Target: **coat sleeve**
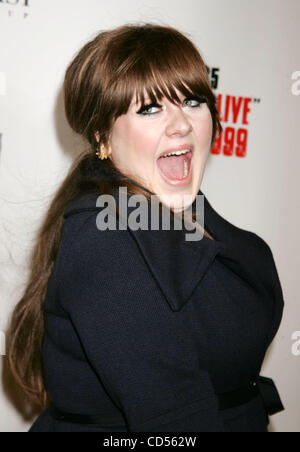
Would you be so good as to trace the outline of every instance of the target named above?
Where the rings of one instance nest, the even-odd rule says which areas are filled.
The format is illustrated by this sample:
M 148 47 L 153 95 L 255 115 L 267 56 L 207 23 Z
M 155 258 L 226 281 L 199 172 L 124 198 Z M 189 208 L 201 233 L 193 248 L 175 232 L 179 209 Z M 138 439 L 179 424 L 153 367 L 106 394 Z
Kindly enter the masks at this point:
M 279 328 L 282 319 L 285 302 L 281 283 L 278 272 L 273 253 L 269 245 L 265 240 L 260 237 L 256 235 L 262 244 L 264 245 L 265 257 L 263 269 L 264 269 L 263 275 L 268 285 L 268 288 L 273 298 L 273 320 L 271 328 L 269 332 L 269 345 L 272 342 Z
M 188 319 L 180 312 L 172 312 L 151 275 L 129 231 L 108 230 L 100 232 L 96 227 L 96 214 L 76 214 L 65 222 L 58 256 L 60 280 L 59 287 L 59 298 L 62 306 L 68 314 L 79 338 L 89 363 L 97 374 L 108 392 L 125 417 L 129 431 L 195 431 L 223 431 L 218 412 L 217 401 L 208 372 L 199 367 L 196 345 L 189 328 Z

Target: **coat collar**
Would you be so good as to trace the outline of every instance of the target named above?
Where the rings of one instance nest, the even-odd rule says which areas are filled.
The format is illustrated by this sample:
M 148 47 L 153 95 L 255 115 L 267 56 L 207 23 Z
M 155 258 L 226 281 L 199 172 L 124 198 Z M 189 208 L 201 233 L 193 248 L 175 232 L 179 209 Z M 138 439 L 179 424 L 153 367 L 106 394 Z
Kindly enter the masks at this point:
M 204 196 L 204 228 L 208 230 L 216 240 L 212 240 L 203 235 L 202 240 L 190 241 L 185 240 L 185 234 L 194 231 L 188 231 L 184 228 L 180 230 L 173 229 L 169 230 L 163 230 L 162 228 L 158 230 L 141 230 L 133 230 L 128 223 L 128 229 L 134 238 L 139 250 L 148 266 L 150 271 L 161 290 L 169 306 L 172 311 L 178 311 L 187 303 L 196 287 L 201 281 L 210 266 L 213 262 L 217 254 L 223 254 L 226 250 L 226 245 L 214 235 L 216 231 L 212 226 L 217 214 L 213 211 L 204 194 L 199 190 L 198 194 Z M 86 210 L 98 210 L 102 208 L 96 206 L 97 193 L 89 193 L 73 201 L 65 212 L 64 217 Z M 115 193 L 116 204 L 118 201 L 118 193 Z M 151 213 L 149 209 L 149 224 L 150 226 Z M 128 208 L 128 215 L 129 215 L 131 208 Z M 192 207 L 195 208 L 195 201 Z
M 225 219 L 213 209 L 203 192 L 199 190 L 198 194 L 204 197 L 204 229 L 211 234 L 214 239 L 213 241 L 204 235 L 201 240 L 193 241 L 185 241 L 186 230 L 152 231 L 148 230 L 130 230 L 148 266 L 172 311 L 177 312 L 186 304 L 216 258 L 239 279 L 241 284 L 246 284 L 250 290 L 255 292 L 257 297 L 274 302 L 274 297 L 281 297 L 279 291 L 274 295 L 272 287 L 274 286 L 274 274 L 277 281 L 276 272 L 270 273 L 270 253 L 269 248 L 263 240 L 253 232 L 241 229 Z M 193 202 L 193 211 L 196 206 Z
M 150 270 L 166 299 L 172 311 L 179 311 L 188 301 L 191 297 L 195 287 L 199 284 L 218 253 L 224 249 L 224 244 L 217 240 L 212 240 L 203 235 L 202 240 L 187 241 L 184 234 L 194 232 L 184 229 L 178 230 L 174 229 L 168 230 L 130 230 Z M 195 202 L 192 207 L 195 208 Z

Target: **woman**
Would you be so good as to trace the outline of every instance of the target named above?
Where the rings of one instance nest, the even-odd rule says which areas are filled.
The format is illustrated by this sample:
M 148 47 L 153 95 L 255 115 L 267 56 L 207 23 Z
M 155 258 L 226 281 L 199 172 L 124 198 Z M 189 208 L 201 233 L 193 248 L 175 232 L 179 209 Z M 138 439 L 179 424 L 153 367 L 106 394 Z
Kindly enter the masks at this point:
M 211 90 L 205 65 L 198 51 L 188 38 L 173 28 L 150 24 L 136 25 L 129 24 L 99 34 L 82 48 L 67 69 L 64 86 L 66 116 L 72 128 L 89 142 L 89 149 L 80 156 L 54 198 L 39 235 L 32 259 L 32 272 L 26 291 L 13 313 L 9 334 L 9 363 L 14 375 L 33 403 L 37 403 L 44 409 L 29 431 L 219 431 L 267 431 L 268 415 L 283 409 L 272 380 L 258 376 L 265 354 L 279 327 L 283 306 L 282 292 L 271 250 L 265 242 L 255 234 L 238 228 L 224 219 L 213 209 L 200 189 L 206 161 L 217 131 L 221 132 L 214 94 Z M 152 220 L 149 201 L 152 195 L 158 196 L 160 212 L 169 210 L 172 219 L 170 230 L 137 229 L 131 226 L 120 228 L 122 216 L 110 209 L 109 221 L 117 218 L 118 228 L 100 229 L 104 207 L 100 195 L 108 194 L 118 205 L 120 187 L 146 198 L 149 227 Z M 173 228 L 173 221 L 191 211 L 190 221 L 197 218 L 197 196 L 204 198 L 204 231 L 200 222 L 197 226 L 204 234 L 201 240 L 185 240 L 186 222 L 182 229 Z

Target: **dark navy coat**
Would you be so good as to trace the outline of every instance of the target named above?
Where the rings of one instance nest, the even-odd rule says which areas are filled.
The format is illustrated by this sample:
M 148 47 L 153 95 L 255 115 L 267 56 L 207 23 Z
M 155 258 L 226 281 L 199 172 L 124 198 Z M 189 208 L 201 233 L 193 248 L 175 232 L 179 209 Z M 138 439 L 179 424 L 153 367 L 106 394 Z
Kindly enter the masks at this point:
M 97 227 L 96 220 L 101 207 L 95 206 L 98 194 L 89 192 L 74 200 L 66 210 L 59 249 L 50 279 L 44 305 L 45 331 L 43 346 L 43 368 L 46 388 L 54 405 L 61 410 L 71 413 L 103 415 L 104 426 L 74 423 L 53 419 L 47 407 L 38 417 L 29 431 L 34 432 L 100 431 L 189 432 L 250 432 L 267 431 L 268 415 L 261 395 L 237 407 L 220 411 L 216 394 L 235 390 L 259 375 L 265 354 L 279 327 L 284 304 L 281 287 L 271 250 L 265 241 L 254 233 L 238 228 L 223 218 L 214 210 L 205 196 L 204 212 L 205 228 L 215 240 L 204 237 L 197 241 L 186 241 L 182 230 L 135 231 L 131 228 L 101 231 Z

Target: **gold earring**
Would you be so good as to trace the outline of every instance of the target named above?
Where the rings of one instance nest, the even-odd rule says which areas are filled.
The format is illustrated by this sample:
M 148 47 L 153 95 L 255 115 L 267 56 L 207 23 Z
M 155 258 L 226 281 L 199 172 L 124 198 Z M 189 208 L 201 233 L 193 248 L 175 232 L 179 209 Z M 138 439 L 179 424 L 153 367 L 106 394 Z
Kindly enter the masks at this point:
M 99 144 L 97 148 L 97 150 L 96 155 L 97 155 L 99 159 L 104 160 L 102 159 L 106 159 L 108 158 L 108 154 L 106 149 L 104 145 L 105 144 Z

